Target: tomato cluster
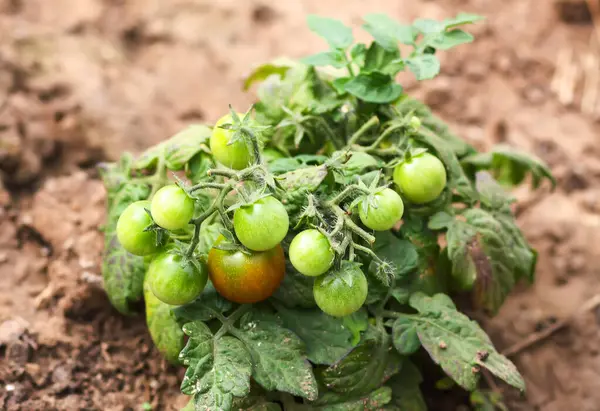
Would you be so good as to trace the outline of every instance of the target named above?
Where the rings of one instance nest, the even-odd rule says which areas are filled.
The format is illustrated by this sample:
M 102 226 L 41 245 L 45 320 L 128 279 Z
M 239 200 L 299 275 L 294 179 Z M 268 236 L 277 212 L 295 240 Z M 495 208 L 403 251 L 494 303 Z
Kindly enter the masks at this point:
M 233 209 L 233 219 L 222 208 L 220 213 L 228 232 L 227 236 L 219 236 L 205 257 L 183 252 L 172 246 L 164 246 L 164 238 L 191 234 L 195 227 L 194 216 L 206 211 L 199 208 L 189 191 L 177 185 L 168 185 L 159 189 L 149 201 L 139 201 L 129 205 L 118 219 L 117 236 L 123 247 L 132 254 L 153 256 L 146 275 L 150 289 L 157 298 L 167 304 L 180 305 L 190 302 L 201 294 L 209 278 L 216 290 L 226 299 L 241 304 L 254 303 L 267 299 L 277 290 L 285 274 L 285 252 L 281 244 L 287 236 L 290 229 L 290 219 L 283 203 L 268 191 L 254 197 L 240 192 L 241 201 Z M 337 248 L 339 244 L 332 233 L 314 225 L 296 233 L 289 245 L 288 253 L 291 264 L 301 274 L 315 278 L 313 292 L 316 304 L 326 313 L 333 316 L 346 316 L 358 310 L 366 301 L 368 288 L 367 279 L 359 264 L 345 258 L 346 250 Z M 361 223 L 370 230 L 383 231 L 392 229 L 401 221 L 404 211 L 403 197 L 413 204 L 421 204 L 434 201 L 446 186 L 446 173 L 443 163 L 432 154 L 420 152 L 405 158 L 394 168 L 393 179 L 398 191 L 386 186 L 369 190 L 363 188 L 356 205 Z M 251 144 L 232 127 L 233 117 L 229 113 L 218 121 L 212 131 L 210 146 L 214 159 L 228 169 L 244 171 L 253 166 L 261 166 L 261 161 L 270 162 L 283 158 L 282 153 L 272 148 L 253 152 Z M 234 186 L 214 184 L 224 190 Z

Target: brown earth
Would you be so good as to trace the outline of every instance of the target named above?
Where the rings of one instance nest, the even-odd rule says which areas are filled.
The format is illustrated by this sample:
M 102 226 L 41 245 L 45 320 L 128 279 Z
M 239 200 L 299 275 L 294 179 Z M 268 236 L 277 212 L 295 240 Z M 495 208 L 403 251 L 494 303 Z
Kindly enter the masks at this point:
M 427 102 L 464 137 L 482 150 L 500 141 L 532 151 L 550 164 L 560 184 L 555 192 L 517 190 L 519 223 L 539 254 L 536 285 L 517 289 L 496 318 L 484 321 L 499 348 L 508 348 L 576 311 L 587 300 L 600 291 L 600 130 L 593 117 L 561 104 L 549 89 L 561 47 L 585 48 L 593 28 L 581 3 L 562 11 L 547 0 L 455 0 L 395 2 L 383 0 L 210 1 L 174 0 L 0 0 L 0 293 L 0 409 L 17 410 L 140 410 L 146 401 L 156 409 L 176 409 L 186 401 L 177 392 L 181 372 L 168 367 L 153 348 L 141 318 L 124 318 L 111 309 L 101 287 L 100 266 L 104 193 L 93 166 L 99 160 L 116 158 L 122 150 L 138 151 L 178 131 L 185 123 L 215 120 L 230 103 L 242 108 L 253 99 L 240 90 L 243 76 L 254 65 L 281 54 L 296 57 L 321 49 L 324 45 L 304 25 L 306 13 L 326 14 L 358 27 L 362 13 L 384 11 L 405 22 L 417 17 L 444 18 L 461 11 L 485 14 L 489 21 L 471 29 L 478 40 L 443 57 L 443 75 L 422 86 L 407 78 L 404 86 Z M 600 311 L 592 308 L 577 316 L 557 333 L 512 355 L 529 384 L 524 399 L 502 386 L 513 410 L 600 410 Z

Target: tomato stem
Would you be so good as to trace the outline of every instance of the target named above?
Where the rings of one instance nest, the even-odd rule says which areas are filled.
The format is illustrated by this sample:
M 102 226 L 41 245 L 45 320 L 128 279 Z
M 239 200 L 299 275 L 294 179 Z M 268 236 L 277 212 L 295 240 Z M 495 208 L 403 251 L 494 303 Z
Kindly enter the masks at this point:
M 373 244 L 375 241 L 375 237 L 364 230 L 355 223 L 344 211 L 339 205 L 333 204 L 330 207 L 333 212 L 339 217 L 343 219 L 345 226 L 350 230 L 365 240 L 369 244 Z
M 331 204 L 337 205 L 344 201 L 347 197 L 356 192 L 367 195 L 370 194 L 369 190 L 354 184 L 347 187 L 333 198 L 330 201 Z
M 348 141 L 347 146 L 351 146 L 357 142 L 366 132 L 375 126 L 379 125 L 379 120 L 377 116 L 373 116 L 356 131 L 351 137 Z

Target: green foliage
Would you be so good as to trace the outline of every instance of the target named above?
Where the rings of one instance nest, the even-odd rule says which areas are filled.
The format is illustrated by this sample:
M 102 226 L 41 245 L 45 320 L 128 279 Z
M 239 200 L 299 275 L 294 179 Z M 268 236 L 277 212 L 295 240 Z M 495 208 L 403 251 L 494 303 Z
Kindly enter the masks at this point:
M 394 324 L 394 329 L 401 327 L 406 328 L 405 320 L 411 321 L 420 342 L 435 362 L 439 364 L 449 376 L 461 386 L 468 390 L 475 390 L 480 376 L 481 368 L 485 368 L 498 377 L 517 388 L 521 390 L 525 390 L 525 384 L 515 367 L 508 359 L 497 352 L 488 337 L 478 324 L 458 311 L 449 297 L 443 294 L 438 294 L 433 297 L 428 297 L 421 293 L 412 294 L 409 302 L 411 307 L 418 311 L 419 315 L 401 315 Z
M 119 216 L 128 205 L 136 201 L 146 199 L 150 190 L 147 185 L 129 181 L 129 172 L 131 165 L 131 159 L 124 155 L 119 163 L 101 167 L 101 173 L 107 192 L 107 221 L 104 228 L 105 242 L 102 269 L 104 284 L 108 297 L 115 308 L 124 314 L 132 314 L 131 304 L 141 300 L 143 292 L 143 282 L 145 271 L 144 258 L 129 253 L 119 243 L 116 233 L 116 224 Z
M 171 306 L 160 301 L 151 291 L 148 282 L 144 280 L 144 296 L 147 326 L 153 341 L 155 345 L 167 360 L 174 364 L 178 364 L 179 353 L 184 348 L 184 334 L 180 325 L 171 310 Z
M 549 169 L 542 161 L 536 158 L 510 147 L 500 145 L 494 147 L 492 151 L 487 153 L 475 153 L 461 160 L 462 164 L 469 170 L 489 170 L 500 183 L 510 186 L 514 186 L 522 183 L 529 173 L 531 176 L 531 183 L 534 188 L 538 188 L 545 178 L 550 181 L 553 187 L 556 187 L 556 182 Z
M 480 326 L 457 310 L 451 298 L 454 292 L 471 293 L 476 306 L 495 314 L 518 280 L 532 281 L 537 257 L 517 226 L 510 207 L 514 200 L 504 189 L 530 179 L 534 189 L 547 179 L 556 184 L 545 163 L 504 145 L 482 154 L 451 131 L 425 104 L 406 95 L 395 76 L 406 69 L 423 81 L 441 73 L 437 53 L 474 40 L 463 26 L 482 20 L 478 15 L 463 14 L 441 21 L 419 19 L 404 25 L 384 14 L 366 14 L 362 27 L 374 40 L 369 43 L 355 43 L 352 29 L 334 19 L 309 15 L 308 27 L 327 42 L 329 49 L 298 61 L 278 59 L 256 68 L 243 83 L 246 89 L 256 85 L 257 103 L 243 116 L 234 115 L 231 125 L 222 125 L 253 154 L 249 166 L 236 171 L 218 164 L 209 147 L 212 127 L 193 125 L 135 158 L 125 154 L 118 163 L 102 165 L 101 172 L 107 191 L 107 218 L 102 272 L 109 300 L 121 313 L 132 314 L 143 295 L 149 331 L 160 352 L 172 362 L 179 360 L 187 369 L 180 390 L 193 398 L 185 409 L 208 410 L 426 411 L 426 403 L 421 392 L 422 372 L 410 359 L 416 352 L 425 353 L 447 374 L 450 385 L 471 391 L 470 404 L 477 410 L 505 409 L 500 398 L 477 387 L 483 369 L 522 391 L 525 384 L 512 363 L 497 351 Z M 196 300 L 178 307 L 163 304 L 143 283 L 148 260 L 129 254 L 121 247 L 115 233 L 116 220 L 131 202 L 151 198 L 161 187 L 172 183 L 168 171 L 180 171 L 174 179 L 195 202 L 195 212 L 187 227 L 169 232 L 153 223 L 144 230 L 154 230 L 163 238 L 163 246 L 187 264 L 207 264 L 211 280 Z M 253 304 L 237 304 L 224 298 L 223 282 L 210 269 L 211 254 L 228 249 L 243 257 L 256 254 L 239 243 L 232 216 L 242 205 L 271 195 L 284 205 L 290 228 L 278 251 L 279 263 L 271 260 L 274 276 L 283 272 L 282 253 L 285 257 L 285 275 L 269 298 Z M 393 182 L 393 168 L 425 152 L 437 157 L 444 166 L 448 181 L 438 197 L 425 204 L 412 204 Z M 321 277 L 306 277 L 295 270 L 287 257 L 290 242 L 301 230 L 318 229 L 329 243 L 334 258 L 330 270 Z M 391 230 L 373 232 L 362 223 L 361 215 L 385 206 L 377 195 L 395 188 L 402 198 L 404 214 Z M 359 303 L 346 298 L 327 299 L 327 286 L 335 283 Z M 270 281 L 261 268 L 261 279 L 238 287 L 248 293 Z M 230 266 L 221 274 L 236 285 L 237 270 Z M 329 313 L 349 315 L 337 319 L 317 307 L 314 294 Z M 255 274 L 251 265 L 242 274 Z

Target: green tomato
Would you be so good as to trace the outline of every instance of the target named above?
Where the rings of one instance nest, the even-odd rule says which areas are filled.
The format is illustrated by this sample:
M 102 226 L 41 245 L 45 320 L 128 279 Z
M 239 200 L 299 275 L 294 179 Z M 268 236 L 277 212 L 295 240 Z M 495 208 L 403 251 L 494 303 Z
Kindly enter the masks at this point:
M 366 300 L 368 289 L 367 279 L 357 264 L 344 261 L 340 269 L 331 272 L 323 276 L 316 278 L 313 288 L 313 294 L 316 302 L 320 309 L 327 314 L 336 317 L 341 317 L 349 315 L 357 311 L 362 307 Z
M 123 248 L 132 254 L 142 256 L 154 253 L 158 250 L 156 231 L 143 231 L 154 222 L 146 210 L 151 208 L 150 202 L 146 200 L 142 200 L 133 203 L 128 206 L 119 217 L 116 227 L 117 237 Z
M 447 176 L 444 164 L 436 157 L 429 153 L 422 153 L 396 166 L 394 172 L 393 179 L 407 199 L 416 204 L 421 204 L 430 202 L 438 198 L 446 186 Z
M 221 128 L 218 126 L 229 123 L 232 125 L 233 121 L 230 113 L 219 119 L 214 126 L 210 140 L 210 148 L 215 159 L 227 167 L 237 170 L 245 169 L 252 162 L 252 155 L 245 141 L 239 140 L 232 144 L 229 143 L 233 135 L 232 131 Z M 243 118 L 244 114 L 238 114 L 239 118 Z
M 158 190 L 152 199 L 150 208 L 153 220 L 160 226 L 168 230 L 177 230 L 187 227 L 194 214 L 194 200 L 180 187 L 176 185 L 168 185 Z
M 404 210 L 404 205 L 400 196 L 392 189 L 386 188 L 373 196 L 372 200 L 367 202 L 366 207 L 364 203 L 359 204 L 359 215 L 362 222 L 365 226 L 373 230 L 380 231 L 390 230 L 402 217 Z
M 208 277 L 208 270 L 205 264 L 198 262 L 199 269 L 193 263 L 183 263 L 182 256 L 172 253 L 166 252 L 160 254 L 154 258 L 149 267 L 147 273 L 150 288 L 155 296 L 164 303 L 172 305 L 182 305 L 193 301 L 203 290 L 206 285 Z
M 236 209 L 234 215 L 234 227 L 235 233 L 242 244 L 251 250 L 256 251 L 265 251 L 273 248 L 283 240 L 287 233 L 289 226 L 289 218 L 286 209 L 280 201 L 270 195 L 269 197 L 262 198 L 253 203 Z
M 289 250 L 289 257 L 292 264 L 297 271 L 307 276 L 318 276 L 327 272 L 333 263 L 335 255 L 327 237 L 315 229 L 309 229 L 301 232 L 295 236 L 290 245 Z
M 270 148 L 265 148 L 262 154 L 264 160 L 267 164 L 278 159 L 285 158 L 284 154 L 277 150 L 278 149 Z

